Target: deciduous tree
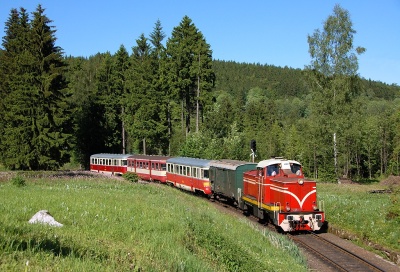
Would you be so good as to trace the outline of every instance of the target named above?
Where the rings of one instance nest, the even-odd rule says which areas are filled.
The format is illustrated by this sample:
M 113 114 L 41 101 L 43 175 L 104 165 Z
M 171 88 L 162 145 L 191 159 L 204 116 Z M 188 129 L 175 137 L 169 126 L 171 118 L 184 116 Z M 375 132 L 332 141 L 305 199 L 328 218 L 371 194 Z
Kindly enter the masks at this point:
M 358 65 L 357 55 L 362 53 L 366 50 L 360 46 L 354 49 L 353 42 L 353 37 L 356 32 L 353 28 L 349 12 L 336 4 L 332 13 L 323 24 L 323 31 L 315 30 L 314 35 L 308 36 L 309 50 L 311 58 L 310 66 L 306 66 L 307 75 L 312 91 L 312 112 L 320 130 L 313 133 L 318 133 L 316 138 L 323 142 L 323 145 L 327 145 L 332 146 L 332 153 L 323 153 L 316 151 L 324 160 L 329 160 L 333 153 L 336 176 L 339 175 L 338 171 L 336 143 L 331 139 L 341 138 L 346 132 L 346 128 L 350 127 L 348 123 L 348 117 L 352 110 L 356 109 L 352 104 L 355 98 L 359 93 L 360 89 L 359 80 L 357 75 Z

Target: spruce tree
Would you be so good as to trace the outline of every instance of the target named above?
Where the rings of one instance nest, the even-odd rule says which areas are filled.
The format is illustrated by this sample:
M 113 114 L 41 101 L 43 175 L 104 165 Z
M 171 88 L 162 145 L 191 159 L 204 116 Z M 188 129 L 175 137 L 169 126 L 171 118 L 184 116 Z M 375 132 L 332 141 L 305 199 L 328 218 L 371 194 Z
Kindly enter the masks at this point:
M 65 163 L 69 161 L 69 154 L 72 125 L 70 121 L 70 110 L 67 101 L 68 92 L 66 88 L 67 84 L 64 75 L 66 65 L 63 60 L 61 48 L 55 46 L 55 32 L 50 25 L 51 21 L 44 14 L 44 10 L 39 4 L 33 15 L 33 20 L 29 21 L 25 10 L 23 8 L 17 16 L 14 9 L 6 26 L 7 37 L 2 39 L 7 61 L 6 67 L 15 69 L 6 69 L 2 66 L 3 71 L 7 80 L 3 108 L 5 112 L 2 126 L 4 130 L 1 140 L 2 161 L 7 168 L 14 169 L 56 169 Z
M 152 53 L 152 49 L 146 37 L 142 34 L 136 41 L 136 46 L 133 47 L 133 53 L 131 57 L 131 68 L 129 72 L 129 93 L 127 97 L 127 113 L 131 118 L 127 120 L 129 124 L 128 130 L 131 137 L 137 141 L 133 144 L 138 151 L 144 154 L 149 153 L 159 153 L 159 140 L 165 132 L 165 128 L 161 119 L 160 115 L 163 111 L 160 111 L 161 97 L 157 92 L 156 61 Z
M 214 81 L 214 74 L 212 68 L 212 52 L 201 32 L 196 27 L 188 16 L 184 16 L 179 26 L 173 29 L 172 35 L 167 41 L 165 69 L 166 75 L 165 81 L 167 86 L 171 87 L 171 95 L 181 102 L 181 112 L 182 128 L 183 126 L 187 135 L 190 131 L 191 127 L 191 116 L 195 107 L 199 117 L 200 105 L 204 106 L 207 100 L 207 94 L 212 88 Z

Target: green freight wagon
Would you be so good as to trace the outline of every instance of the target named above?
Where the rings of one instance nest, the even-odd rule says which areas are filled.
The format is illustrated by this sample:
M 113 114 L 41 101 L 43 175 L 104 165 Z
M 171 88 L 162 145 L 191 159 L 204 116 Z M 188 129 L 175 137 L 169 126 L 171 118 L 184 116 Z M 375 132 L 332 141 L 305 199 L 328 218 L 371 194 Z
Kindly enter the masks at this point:
M 243 161 L 233 160 L 212 160 L 209 165 L 210 180 L 213 193 L 214 193 L 214 197 L 226 199 L 227 201 L 232 202 L 238 205 L 240 204 L 243 187 L 243 173 L 251 170 L 255 170 L 258 164 Z

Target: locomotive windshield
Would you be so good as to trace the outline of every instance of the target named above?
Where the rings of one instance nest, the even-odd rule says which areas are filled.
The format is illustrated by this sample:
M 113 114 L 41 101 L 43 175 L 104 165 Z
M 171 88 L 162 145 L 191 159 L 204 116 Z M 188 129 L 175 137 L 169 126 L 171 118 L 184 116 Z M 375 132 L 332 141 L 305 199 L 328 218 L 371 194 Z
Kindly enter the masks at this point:
M 267 166 L 267 176 L 274 176 L 278 174 L 279 174 L 279 172 L 280 164 L 274 164 Z
M 290 164 L 291 172 L 299 176 L 302 175 L 301 170 L 301 165 L 294 163 L 292 163 Z

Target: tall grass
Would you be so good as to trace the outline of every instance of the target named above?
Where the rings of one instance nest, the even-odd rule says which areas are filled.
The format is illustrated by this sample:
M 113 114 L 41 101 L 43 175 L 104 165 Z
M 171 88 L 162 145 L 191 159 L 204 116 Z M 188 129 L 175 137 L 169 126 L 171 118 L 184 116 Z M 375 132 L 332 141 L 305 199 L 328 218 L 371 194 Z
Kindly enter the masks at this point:
M 392 205 L 399 205 L 391 202 L 391 194 L 370 193 L 374 190 L 386 189 L 388 188 L 378 184 L 364 185 L 340 184 L 318 184 L 318 199 L 324 201 L 325 205 L 326 217 L 330 224 L 338 228 L 347 230 L 359 237 L 360 241 L 370 241 L 384 246 L 395 251 L 400 252 L 400 220 L 397 218 L 390 218 L 388 215 Z
M 0 271 L 7 271 L 248 271 L 307 271 L 306 262 L 296 247 L 284 237 L 260 231 L 245 220 L 222 213 L 214 208 L 207 200 L 195 197 L 166 186 L 143 184 L 105 178 L 73 177 L 66 178 L 33 175 L 25 178 L 26 186 L 16 186 L 10 181 L 0 181 Z M 56 220 L 65 226 L 59 228 L 36 224 L 30 225 L 28 221 L 38 210 L 48 210 Z

